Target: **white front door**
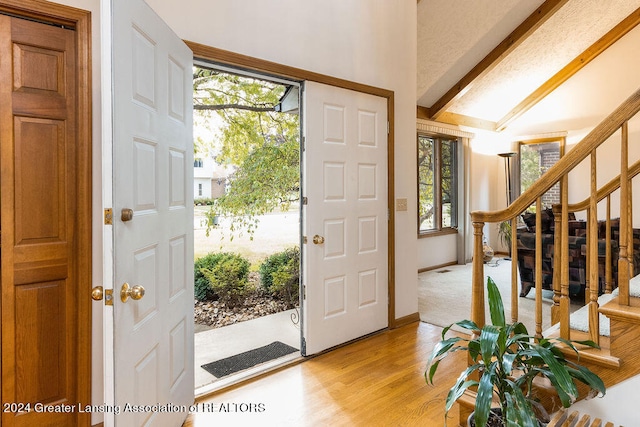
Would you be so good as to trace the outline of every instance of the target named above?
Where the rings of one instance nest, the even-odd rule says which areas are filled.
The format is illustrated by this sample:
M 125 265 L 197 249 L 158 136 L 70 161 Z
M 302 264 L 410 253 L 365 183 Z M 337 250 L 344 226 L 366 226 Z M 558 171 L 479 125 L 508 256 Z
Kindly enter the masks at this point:
M 387 99 L 375 96 L 312 82 L 305 82 L 304 105 L 304 125 L 305 139 L 303 161 L 303 195 L 307 200 L 303 208 L 303 227 L 307 242 L 303 246 L 303 355 L 310 355 L 384 328 L 388 326 L 388 233 L 387 168 Z
M 142 0 L 112 1 L 113 129 L 113 246 L 114 267 L 113 339 L 114 403 L 122 410 L 115 418 L 115 426 L 181 426 L 194 399 L 193 306 L 193 213 L 192 68 L 192 52 Z M 125 284 L 144 287 L 144 296 L 140 299 L 121 300 L 120 289 Z M 128 208 L 133 215 L 130 219 L 126 217 Z

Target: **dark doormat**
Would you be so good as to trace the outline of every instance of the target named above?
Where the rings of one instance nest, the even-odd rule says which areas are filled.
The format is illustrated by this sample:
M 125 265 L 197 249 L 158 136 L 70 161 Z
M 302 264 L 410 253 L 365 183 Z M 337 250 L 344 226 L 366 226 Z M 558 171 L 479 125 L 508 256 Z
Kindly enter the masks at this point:
M 205 370 L 217 378 L 219 378 L 250 368 L 257 365 L 298 351 L 299 350 L 281 342 L 277 341 L 268 345 L 245 352 L 223 359 L 200 366 Z

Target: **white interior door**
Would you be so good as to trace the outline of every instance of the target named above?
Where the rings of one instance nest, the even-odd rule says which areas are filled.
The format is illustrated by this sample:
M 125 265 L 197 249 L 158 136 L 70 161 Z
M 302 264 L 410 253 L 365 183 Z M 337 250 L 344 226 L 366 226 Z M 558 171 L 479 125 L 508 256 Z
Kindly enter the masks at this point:
M 388 237 L 387 166 L 387 99 L 375 96 L 312 82 L 305 82 L 304 115 L 305 149 L 303 159 L 303 195 L 307 197 L 307 203 L 303 208 L 303 227 L 307 242 L 303 246 L 303 284 L 304 288 L 303 313 L 303 355 L 310 355 L 384 328 L 388 325 Z
M 193 172 L 192 123 L 192 52 L 142 0 L 112 1 L 113 130 L 114 292 L 113 318 L 114 364 L 114 401 L 123 410 L 115 419 L 115 424 L 122 426 L 180 426 L 187 415 L 186 409 L 194 402 L 193 303 L 193 201 L 192 176 Z M 122 302 L 120 292 L 123 283 L 143 286 L 145 293 L 141 299 Z M 125 410 L 126 405 L 150 405 L 131 412 Z M 120 214 L 128 208 L 134 212 L 130 221 Z

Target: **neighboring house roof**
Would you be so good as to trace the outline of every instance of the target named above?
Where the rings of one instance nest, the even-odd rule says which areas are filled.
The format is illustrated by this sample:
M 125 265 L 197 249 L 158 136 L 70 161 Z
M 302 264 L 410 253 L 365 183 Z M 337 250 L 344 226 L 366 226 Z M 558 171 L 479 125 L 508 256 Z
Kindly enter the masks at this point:
M 418 0 L 418 117 L 484 129 L 524 134 L 580 129 L 595 125 L 640 87 L 640 57 L 636 47 L 640 45 L 640 0 L 477 0 L 472 2 L 464 0 Z

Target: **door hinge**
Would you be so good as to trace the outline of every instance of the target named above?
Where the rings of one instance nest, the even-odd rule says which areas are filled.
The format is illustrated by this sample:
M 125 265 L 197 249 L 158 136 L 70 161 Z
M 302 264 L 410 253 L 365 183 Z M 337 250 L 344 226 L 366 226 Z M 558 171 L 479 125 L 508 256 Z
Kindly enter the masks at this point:
M 308 199 L 307 197 L 303 197 L 302 200 L 302 205 L 307 205 L 308 203 Z
M 307 338 L 303 337 L 301 339 L 301 354 L 302 356 L 306 356 L 307 355 L 306 344 L 306 339 Z
M 387 132 L 388 136 L 390 132 L 390 123 L 391 122 L 387 121 Z
M 301 139 L 301 150 L 304 152 L 306 148 L 306 140 L 305 136 L 302 136 Z
M 307 244 L 308 238 L 307 240 L 307 236 L 303 236 L 303 244 Z
M 306 300 L 306 285 L 303 285 L 302 288 L 303 300 Z
M 105 208 L 104 211 L 104 224 L 107 225 L 112 225 L 113 223 L 113 209 L 111 208 Z

